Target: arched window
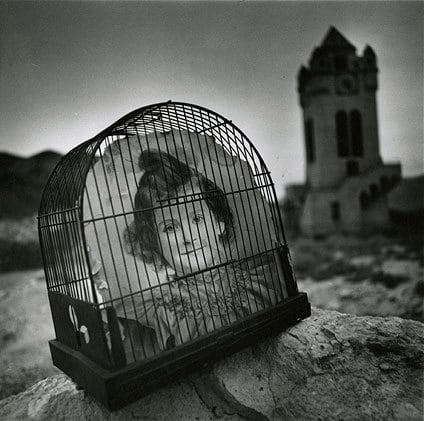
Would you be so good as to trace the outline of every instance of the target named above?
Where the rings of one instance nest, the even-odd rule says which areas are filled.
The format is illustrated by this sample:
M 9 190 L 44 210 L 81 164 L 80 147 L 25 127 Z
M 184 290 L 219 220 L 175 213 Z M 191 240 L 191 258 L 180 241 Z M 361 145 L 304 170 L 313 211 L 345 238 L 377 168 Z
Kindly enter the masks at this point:
M 345 157 L 349 155 L 349 148 L 348 141 L 349 137 L 348 132 L 348 126 L 347 115 L 345 111 L 340 110 L 336 114 L 336 130 L 337 148 L 339 157 Z
M 365 210 L 368 205 L 369 199 L 367 193 L 363 191 L 362 193 L 361 191 L 359 198 L 360 206 L 361 210 Z
M 350 112 L 350 117 L 351 139 L 351 149 L 353 156 L 362 157 L 363 155 L 363 147 L 362 124 L 362 118 L 361 114 L 358 110 L 354 110 Z
M 389 180 L 387 176 L 382 176 L 380 179 L 380 183 L 381 189 L 383 193 L 387 192 L 389 189 Z
M 312 119 L 308 119 L 305 124 L 305 128 L 306 148 L 306 153 L 307 163 L 311 163 L 315 161 L 315 155 L 314 128 L 313 121 Z
M 372 199 L 375 199 L 379 194 L 379 190 L 377 185 L 375 184 L 371 184 L 370 187 L 370 195 Z
M 340 210 L 340 205 L 338 201 L 334 201 L 332 202 L 331 203 L 331 217 L 333 221 L 338 221 L 341 219 Z

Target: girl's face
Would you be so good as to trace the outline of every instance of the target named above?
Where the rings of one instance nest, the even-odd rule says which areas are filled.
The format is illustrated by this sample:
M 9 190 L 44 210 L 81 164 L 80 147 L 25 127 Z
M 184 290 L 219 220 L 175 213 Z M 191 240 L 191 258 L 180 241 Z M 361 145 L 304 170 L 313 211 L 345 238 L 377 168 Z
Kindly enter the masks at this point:
M 164 258 L 174 269 L 179 276 L 188 274 L 192 272 L 204 269 L 220 262 L 223 254 L 223 249 L 219 242 L 219 235 L 225 231 L 225 224 L 217 220 L 204 199 L 191 202 L 178 204 L 171 199 L 171 206 L 155 210 L 155 219 L 158 233 L 158 237 Z M 201 193 L 200 187 L 196 186 L 190 187 L 186 186 L 185 194 L 194 194 Z M 197 200 L 200 196 L 191 196 Z

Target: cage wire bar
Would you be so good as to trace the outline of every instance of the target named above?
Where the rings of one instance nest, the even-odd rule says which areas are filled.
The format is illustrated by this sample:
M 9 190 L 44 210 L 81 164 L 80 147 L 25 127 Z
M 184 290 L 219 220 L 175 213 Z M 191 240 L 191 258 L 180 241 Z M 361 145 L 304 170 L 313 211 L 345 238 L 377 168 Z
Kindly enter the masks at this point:
M 231 121 L 205 108 L 185 103 L 168 101 L 143 107 L 125 116 L 93 138 L 76 147 L 60 161 L 51 175 L 43 194 L 39 211 L 39 236 L 56 337 L 50 344 L 54 362 L 109 408 L 114 409 L 147 392 L 144 383 L 153 384 L 157 382 L 146 374 L 147 368 L 168 366 L 167 373 L 176 373 L 248 343 L 258 336 L 278 330 L 310 314 L 310 307 L 305 294 L 298 292 L 293 272 L 274 185 L 270 173 L 255 146 Z M 139 368 L 134 392 L 128 394 L 116 393 L 117 386 L 127 382 L 121 370 Z M 115 384 L 99 387 L 98 383 L 104 376 L 97 371 L 100 366 L 116 373 Z M 72 360 L 75 367 L 90 367 L 94 374 L 87 380 L 68 360 Z

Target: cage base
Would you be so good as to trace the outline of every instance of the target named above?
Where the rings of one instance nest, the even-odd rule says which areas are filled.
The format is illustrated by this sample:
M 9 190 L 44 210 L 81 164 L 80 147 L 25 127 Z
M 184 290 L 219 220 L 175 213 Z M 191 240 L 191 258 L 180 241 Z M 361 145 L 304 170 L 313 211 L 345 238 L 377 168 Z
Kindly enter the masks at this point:
M 50 349 L 54 365 L 71 377 L 74 382 L 111 411 L 116 410 L 144 396 L 178 377 L 196 369 L 203 368 L 211 363 L 248 345 L 255 343 L 261 338 L 274 335 L 300 320 L 310 316 L 310 306 L 306 293 L 300 293 L 295 297 L 288 299 L 273 308 L 257 316 L 251 320 L 239 322 L 219 332 L 211 334 L 206 337 L 198 338 L 190 343 L 162 353 L 145 361 L 136 362 L 116 371 L 108 371 L 92 361 L 81 353 L 56 340 L 49 341 Z

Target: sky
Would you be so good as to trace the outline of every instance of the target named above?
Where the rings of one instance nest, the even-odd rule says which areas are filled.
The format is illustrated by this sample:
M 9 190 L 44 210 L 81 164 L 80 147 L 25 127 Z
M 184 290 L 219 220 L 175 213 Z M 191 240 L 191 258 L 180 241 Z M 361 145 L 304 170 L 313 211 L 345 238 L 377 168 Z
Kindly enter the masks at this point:
M 0 150 L 26 157 L 47 149 L 65 153 L 82 142 L 92 137 L 130 111 L 145 105 L 169 100 L 193 103 L 210 109 L 233 121 L 257 147 L 272 173 L 278 195 L 282 195 L 284 184 L 304 181 L 305 163 L 302 116 L 298 98 L 296 77 L 300 66 L 307 63 L 313 48 L 320 44 L 332 24 L 361 52 L 368 43 L 378 56 L 379 74 L 379 90 L 377 96 L 381 154 L 384 161 L 401 161 L 404 176 L 423 173 L 423 42 L 424 2 L 357 2 L 248 2 L 153 2 L 6 2 L 0 0 Z

